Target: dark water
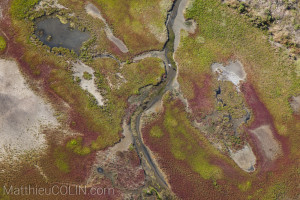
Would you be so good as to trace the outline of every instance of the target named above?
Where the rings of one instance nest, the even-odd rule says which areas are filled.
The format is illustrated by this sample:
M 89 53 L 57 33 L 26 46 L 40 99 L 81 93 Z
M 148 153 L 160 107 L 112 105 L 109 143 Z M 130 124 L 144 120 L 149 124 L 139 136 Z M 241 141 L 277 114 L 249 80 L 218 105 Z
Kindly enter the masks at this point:
M 35 34 L 42 42 L 52 48 L 53 47 L 61 47 L 73 50 L 77 53 L 79 53 L 80 47 L 81 47 L 83 42 L 89 39 L 90 35 L 88 32 L 82 32 L 77 29 L 71 29 L 69 24 L 62 24 L 58 18 L 48 18 L 38 22 L 37 21 Z

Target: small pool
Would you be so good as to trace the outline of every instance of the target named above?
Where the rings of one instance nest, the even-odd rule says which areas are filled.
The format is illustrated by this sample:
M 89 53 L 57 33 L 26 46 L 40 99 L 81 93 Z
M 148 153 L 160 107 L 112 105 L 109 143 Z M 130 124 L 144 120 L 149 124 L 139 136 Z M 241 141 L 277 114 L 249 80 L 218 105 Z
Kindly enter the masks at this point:
M 91 35 L 87 32 L 83 32 L 76 29 L 72 29 L 69 24 L 62 24 L 58 18 L 47 18 L 43 20 L 36 23 L 36 27 L 35 34 L 43 43 L 52 48 L 55 47 L 61 47 L 73 50 L 78 54 L 79 54 L 80 48 L 81 47 L 83 42 L 88 40 L 90 36 Z

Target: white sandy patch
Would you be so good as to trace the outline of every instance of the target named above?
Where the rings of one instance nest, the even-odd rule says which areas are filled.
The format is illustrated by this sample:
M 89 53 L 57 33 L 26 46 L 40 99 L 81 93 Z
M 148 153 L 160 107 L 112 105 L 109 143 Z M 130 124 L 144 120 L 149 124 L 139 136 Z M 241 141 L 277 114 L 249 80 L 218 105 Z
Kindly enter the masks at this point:
M 105 19 L 102 16 L 100 11 L 96 6 L 91 3 L 88 3 L 85 8 L 86 8 L 86 12 L 93 17 L 96 18 L 100 19 L 105 25 L 105 32 L 109 40 L 115 44 L 123 53 L 127 53 L 129 51 L 126 45 L 118 38 L 113 35 L 113 33 Z
M 292 108 L 295 113 L 300 113 L 300 95 L 296 97 L 294 96 L 293 96 L 290 104 Z
M 247 172 L 252 172 L 256 169 L 254 167 L 256 163 L 256 157 L 253 152 L 251 147 L 248 144 L 244 146 L 243 149 L 236 151 L 237 152 L 230 151 L 230 156 L 240 168 Z
M 2 160 L 8 156 L 12 156 L 16 158 L 27 151 L 42 149 L 46 147 L 46 142 L 43 134 L 42 133 L 43 127 L 57 126 L 58 122 L 54 116 L 54 112 L 51 108 L 51 106 L 46 104 L 41 97 L 37 96 L 34 92 L 30 90 L 20 72 L 16 62 L 1 59 L 0 62 L 0 133 L 1 137 L 0 144 L 0 160 Z
M 98 103 L 98 105 L 103 106 L 104 104 L 104 99 L 98 90 L 96 85 L 95 82 L 94 70 L 90 67 L 81 62 L 78 62 L 73 64 L 73 68 L 74 74 L 75 77 L 79 77 L 81 79 L 80 86 L 84 89 L 86 90 L 93 95 L 96 99 Z M 92 79 L 91 80 L 87 80 L 83 78 L 84 71 L 85 72 L 87 72 L 92 75 Z
M 281 153 L 281 148 L 278 142 L 274 137 L 270 127 L 269 125 L 264 125 L 259 127 L 254 130 L 251 130 L 251 132 L 255 135 L 259 142 L 260 143 L 260 147 L 263 151 L 267 159 L 271 160 L 275 160 Z
M 231 61 L 228 65 L 224 67 L 222 64 L 218 63 L 214 63 L 211 67 L 213 72 L 217 72 L 219 75 L 218 80 L 221 81 L 229 81 L 233 83 L 236 87 L 238 92 L 239 90 L 240 92 L 240 82 L 245 81 L 246 77 L 246 73 L 241 63 L 238 61 L 233 62 Z
M 47 8 L 52 8 L 65 9 L 69 9 L 63 6 L 64 5 L 59 4 L 57 0 L 43 0 L 41 1 L 40 1 L 38 5 L 37 4 L 35 8 L 37 11 Z

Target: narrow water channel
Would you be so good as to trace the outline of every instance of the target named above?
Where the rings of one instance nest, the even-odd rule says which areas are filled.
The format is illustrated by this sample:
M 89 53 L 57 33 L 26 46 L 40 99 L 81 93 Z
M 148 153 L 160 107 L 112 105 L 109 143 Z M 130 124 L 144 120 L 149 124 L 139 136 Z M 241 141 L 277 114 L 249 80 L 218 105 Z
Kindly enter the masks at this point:
M 133 115 L 131 119 L 135 122 L 135 131 L 137 135 L 134 139 L 134 144 L 136 147 L 139 155 L 143 163 L 148 163 L 149 169 L 145 169 L 145 165 L 143 165 L 145 171 L 154 175 L 161 186 L 168 187 L 167 181 L 165 179 L 159 168 L 154 161 L 148 149 L 143 142 L 141 133 L 140 128 L 141 130 L 141 117 L 144 112 L 149 109 L 157 102 L 161 100 L 163 96 L 167 91 L 172 89 L 172 84 L 176 76 L 177 72 L 177 67 L 173 59 L 175 41 L 179 42 L 180 36 L 174 34 L 174 27 L 177 28 L 174 24 L 178 13 L 184 11 L 179 9 L 181 7 L 182 9 L 181 3 L 185 3 L 185 6 L 188 0 L 176 0 L 173 5 L 167 19 L 166 24 L 168 32 L 168 39 L 163 50 L 165 58 L 163 60 L 165 61 L 167 77 L 160 85 L 154 87 L 151 93 L 155 93 L 155 89 L 157 93 L 153 98 L 147 100 L 143 99 L 141 103 L 142 107 L 141 111 L 137 115 Z

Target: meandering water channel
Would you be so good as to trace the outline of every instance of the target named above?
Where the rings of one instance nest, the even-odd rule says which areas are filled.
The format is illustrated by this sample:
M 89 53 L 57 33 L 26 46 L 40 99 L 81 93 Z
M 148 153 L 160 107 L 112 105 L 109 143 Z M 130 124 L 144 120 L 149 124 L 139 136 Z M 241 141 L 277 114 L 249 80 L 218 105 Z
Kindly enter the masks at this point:
M 162 60 L 164 60 L 166 67 L 166 71 L 167 75 L 165 79 L 162 83 L 157 86 L 154 86 L 149 94 L 154 97 L 146 97 L 141 100 L 141 104 L 140 108 L 131 118 L 131 130 L 134 137 L 133 138 L 134 144 L 142 161 L 143 167 L 147 175 L 151 174 L 155 176 L 157 182 L 163 187 L 169 187 L 167 181 L 164 176 L 150 152 L 143 142 L 142 138 L 141 129 L 141 119 L 142 115 L 145 111 L 149 109 L 156 103 L 161 100 L 164 94 L 168 91 L 173 89 L 173 85 L 175 78 L 177 74 L 177 67 L 173 59 L 174 49 L 174 44 L 179 44 L 180 36 L 180 30 L 178 34 L 177 27 L 173 24 L 181 24 L 175 20 L 182 20 L 182 18 L 177 18 L 178 13 L 183 13 L 186 7 L 181 5 L 187 5 L 188 0 L 176 0 L 173 5 L 171 10 L 168 15 L 166 23 L 167 28 L 168 32 L 168 40 L 162 52 L 163 52 L 163 56 Z M 176 33 L 173 31 L 176 30 Z M 151 55 L 151 52 L 148 53 Z M 169 37 L 172 35 L 173 37 Z

